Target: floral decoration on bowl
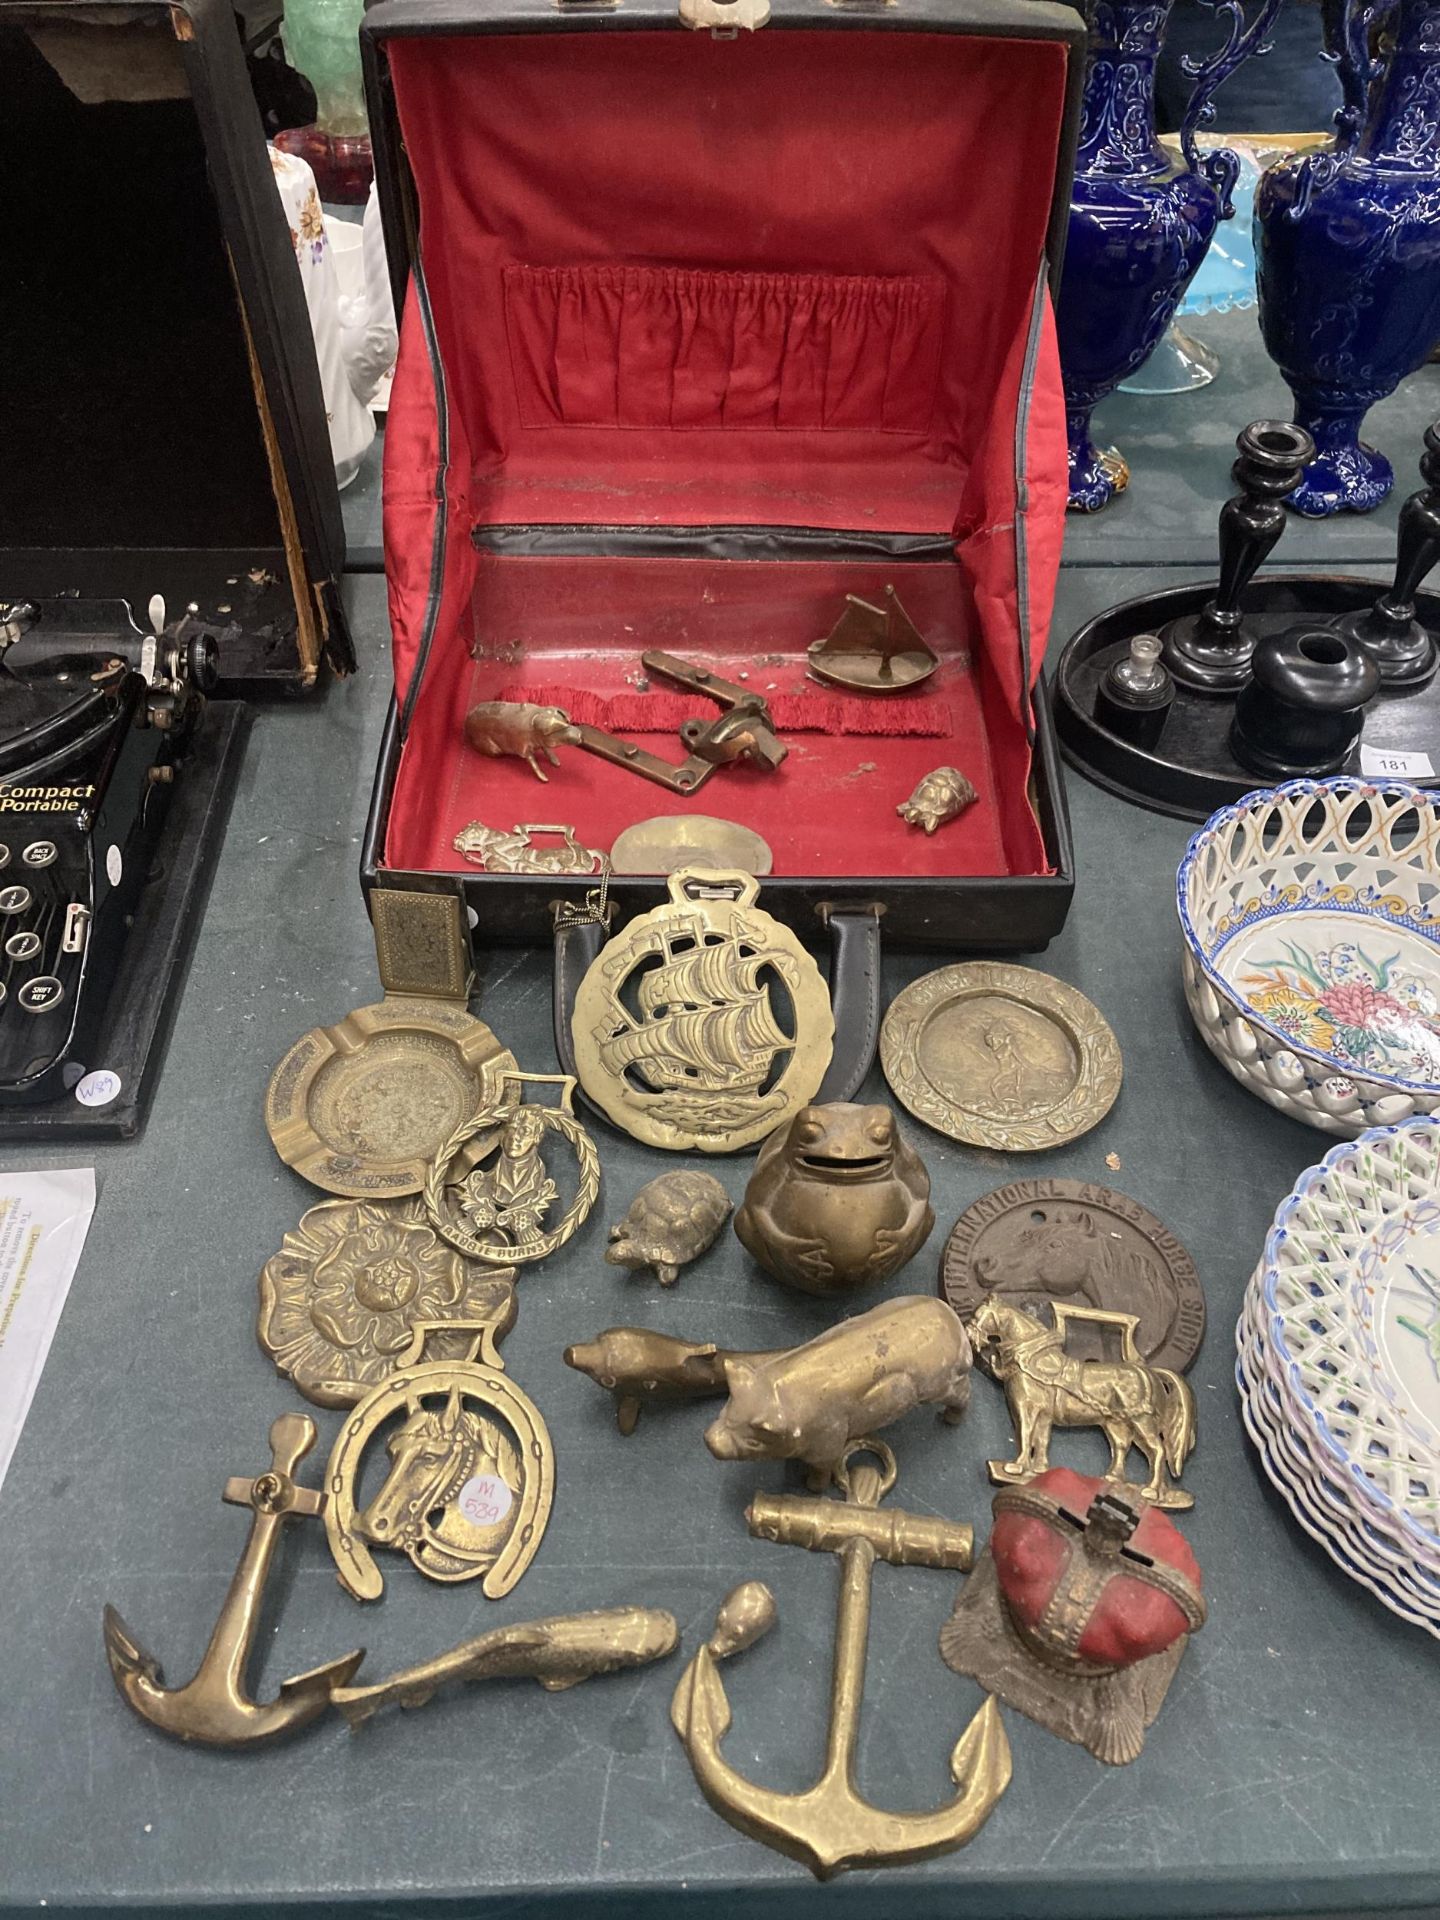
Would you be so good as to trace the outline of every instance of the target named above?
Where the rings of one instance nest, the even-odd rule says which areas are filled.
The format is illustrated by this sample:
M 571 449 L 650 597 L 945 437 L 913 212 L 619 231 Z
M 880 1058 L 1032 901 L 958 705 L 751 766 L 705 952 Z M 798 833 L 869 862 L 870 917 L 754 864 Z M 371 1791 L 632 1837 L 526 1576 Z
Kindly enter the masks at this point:
M 1440 796 L 1419 788 L 1345 778 L 1295 782 L 1253 793 L 1214 815 L 1191 841 L 1176 884 L 1187 1000 L 1201 1037 L 1231 1073 L 1271 1104 L 1329 1132 L 1351 1137 L 1371 1125 L 1390 1125 L 1440 1107 Z

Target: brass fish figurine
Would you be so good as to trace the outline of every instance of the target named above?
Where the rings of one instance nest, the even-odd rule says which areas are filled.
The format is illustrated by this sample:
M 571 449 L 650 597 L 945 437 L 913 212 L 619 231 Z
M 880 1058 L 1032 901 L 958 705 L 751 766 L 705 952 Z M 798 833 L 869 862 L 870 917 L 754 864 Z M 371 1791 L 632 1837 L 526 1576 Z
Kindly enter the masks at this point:
M 552 1617 L 499 1627 L 373 1685 L 333 1688 L 330 1699 L 354 1730 L 391 1703 L 410 1710 L 425 1705 L 442 1685 L 498 1678 L 533 1678 L 549 1691 L 560 1691 L 597 1675 L 643 1666 L 668 1656 L 678 1646 L 679 1626 L 670 1611 L 634 1606 L 623 1606 Z

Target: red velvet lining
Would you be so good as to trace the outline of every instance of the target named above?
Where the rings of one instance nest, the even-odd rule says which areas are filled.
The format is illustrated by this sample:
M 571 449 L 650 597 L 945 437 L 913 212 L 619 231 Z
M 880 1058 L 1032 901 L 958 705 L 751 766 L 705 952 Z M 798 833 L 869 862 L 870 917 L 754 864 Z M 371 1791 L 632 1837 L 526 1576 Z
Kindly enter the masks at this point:
M 450 840 L 470 820 L 566 819 L 599 840 L 656 811 L 719 811 L 753 825 L 772 842 L 779 873 L 1043 873 L 1045 853 L 1029 803 L 1020 599 L 1031 612 L 1030 675 L 1038 671 L 1063 531 L 1065 456 L 1058 364 L 1048 312 L 1032 353 L 1030 335 L 1062 113 L 1066 54 L 1058 44 L 944 34 L 775 31 L 721 43 L 704 34 L 645 33 L 393 39 L 387 49 L 420 209 L 420 254 L 447 397 L 436 407 L 429 345 L 412 302 L 404 321 L 387 441 L 385 525 L 398 691 L 413 696 L 384 855 L 391 867 L 456 870 Z M 641 648 L 658 646 L 800 691 L 803 647 L 830 625 L 846 590 L 874 595 L 892 578 L 944 665 L 954 738 L 795 735 L 779 776 L 722 771 L 693 803 L 570 751 L 547 789 L 522 764 L 479 760 L 460 737 L 465 707 L 509 685 L 624 692 Z M 958 533 L 961 567 L 475 558 L 471 525 L 783 525 Z M 892 811 L 923 773 L 949 760 L 981 788 L 981 804 L 932 839 L 902 826 Z M 1017 446 L 1016 411 L 1031 381 L 1030 418 Z M 488 656 L 472 667 L 465 650 L 477 636 Z
M 587 842 L 608 849 L 620 829 L 657 813 L 713 812 L 755 828 L 773 847 L 776 873 L 793 875 L 980 874 L 1045 871 L 1043 844 L 1024 794 L 1025 743 L 992 676 L 971 656 L 969 601 L 960 569 L 944 564 L 833 563 L 481 556 L 474 600 L 478 659 L 451 645 L 430 666 L 403 753 L 389 825 L 386 860 L 395 867 L 448 871 L 463 869 L 452 840 L 472 820 L 503 827 L 534 820 L 574 825 Z M 642 646 L 671 651 L 771 695 L 817 691 L 805 676 L 804 647 L 827 630 L 848 591 L 876 599 L 888 581 L 943 661 L 925 693 L 951 710 L 950 737 L 797 732 L 785 736 L 790 755 L 774 774 L 744 766 L 719 770 L 696 797 L 681 796 L 568 746 L 542 785 L 522 760 L 481 758 L 463 742 L 463 719 L 471 704 L 510 692 L 530 696 L 573 685 L 604 695 L 633 695 Z M 894 811 L 923 775 L 946 762 L 958 766 L 980 791 L 977 804 L 932 837 L 903 823 Z M 674 734 L 634 732 L 644 746 L 678 763 L 685 755 Z M 710 718 L 719 707 L 696 694 L 686 712 Z
M 420 192 L 421 254 L 454 408 L 465 422 L 474 461 L 477 517 L 498 523 L 560 522 L 745 523 L 948 531 L 1011 344 L 1026 327 L 1048 214 L 1066 70 L 1059 45 L 941 34 L 774 31 L 719 43 L 706 34 L 648 33 L 395 39 L 388 48 L 408 158 Z M 537 394 L 527 365 L 518 389 L 507 337 L 506 271 L 593 269 L 755 276 L 801 276 L 834 304 L 854 277 L 940 282 L 944 297 L 933 407 L 917 411 L 911 374 L 899 410 L 828 423 L 855 443 L 833 447 L 826 425 L 777 433 L 773 407 L 750 423 L 676 433 L 673 420 L 565 427 L 525 423 Z M 585 336 L 547 344 L 542 358 L 564 348 L 566 379 L 583 389 L 618 381 L 615 336 L 593 366 Z M 752 301 L 743 355 L 788 354 L 789 319 Z M 636 355 L 670 349 L 636 339 Z

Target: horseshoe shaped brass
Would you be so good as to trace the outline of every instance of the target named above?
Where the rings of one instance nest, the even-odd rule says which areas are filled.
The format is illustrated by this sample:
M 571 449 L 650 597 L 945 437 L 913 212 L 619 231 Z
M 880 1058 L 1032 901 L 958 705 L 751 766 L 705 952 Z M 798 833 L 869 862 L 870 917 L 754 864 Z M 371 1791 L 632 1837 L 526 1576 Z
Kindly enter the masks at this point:
M 504 1375 L 489 1325 L 473 1325 L 473 1356 L 462 1360 L 410 1361 L 378 1385 L 348 1415 L 327 1464 L 324 1524 L 340 1584 L 359 1601 L 380 1598 L 384 1583 L 371 1546 L 404 1552 L 425 1576 L 448 1584 L 479 1578 L 486 1597 L 498 1600 L 515 1586 L 534 1558 L 548 1522 L 554 1499 L 554 1452 L 546 1424 L 531 1400 Z M 381 1427 L 402 1413 L 405 1421 L 388 1442 L 392 1465 L 383 1486 L 362 1512 L 356 1499 L 365 1452 Z M 457 1330 L 455 1322 L 418 1324 L 412 1355 L 418 1357 L 429 1333 Z

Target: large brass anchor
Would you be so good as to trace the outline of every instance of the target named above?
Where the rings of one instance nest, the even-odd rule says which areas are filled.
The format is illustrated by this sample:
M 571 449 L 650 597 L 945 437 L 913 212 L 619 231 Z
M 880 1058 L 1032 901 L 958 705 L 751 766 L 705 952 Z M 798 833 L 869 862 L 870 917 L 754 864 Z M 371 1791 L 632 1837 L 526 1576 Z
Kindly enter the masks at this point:
M 180 1688 L 166 1688 L 160 1666 L 133 1636 L 113 1606 L 104 1609 L 104 1641 L 115 1685 L 132 1709 L 151 1725 L 179 1739 L 216 1747 L 242 1747 L 272 1741 L 306 1725 L 329 1708 L 332 1688 L 346 1685 L 363 1659 L 363 1648 L 283 1683 L 274 1702 L 257 1703 L 245 1691 L 245 1678 L 269 1571 L 282 1528 L 290 1518 L 322 1513 L 325 1495 L 295 1483 L 295 1468 L 317 1439 L 316 1425 L 308 1416 L 291 1413 L 279 1416 L 270 1429 L 271 1468 L 253 1480 L 232 1476 L 224 1486 L 223 1500 L 253 1509 L 250 1534 L 203 1658 L 193 1680 Z
M 827 1757 L 820 1779 L 804 1793 L 786 1794 L 757 1786 L 729 1767 L 718 1749 L 732 1721 L 718 1662 L 761 1638 L 777 1620 L 774 1598 L 761 1581 L 748 1582 L 731 1592 L 717 1616 L 715 1630 L 685 1669 L 673 1698 L 671 1715 L 704 1796 L 719 1815 L 745 1834 L 804 1863 L 822 1880 L 850 1867 L 904 1864 L 958 1848 L 973 1838 L 1010 1782 L 1012 1757 L 995 1698 L 988 1698 L 953 1749 L 949 1766 L 960 1793 L 948 1804 L 930 1813 L 894 1814 L 862 1799 L 853 1773 L 867 1649 L 872 1568 L 877 1558 L 892 1564 L 968 1570 L 973 1554 L 973 1528 L 898 1510 L 881 1514 L 877 1505 L 895 1484 L 896 1468 L 890 1448 L 871 1438 L 851 1447 L 835 1476 L 846 1500 L 756 1495 L 746 1516 L 755 1537 L 838 1554 L 841 1564 Z M 870 1453 L 883 1464 L 848 1466 L 854 1454 Z

